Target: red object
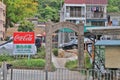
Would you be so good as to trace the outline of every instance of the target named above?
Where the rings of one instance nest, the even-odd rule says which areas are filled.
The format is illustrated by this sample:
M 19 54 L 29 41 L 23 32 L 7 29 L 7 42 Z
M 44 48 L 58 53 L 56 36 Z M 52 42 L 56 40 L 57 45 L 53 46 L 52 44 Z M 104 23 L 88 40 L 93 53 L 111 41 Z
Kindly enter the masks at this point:
M 46 32 L 42 32 L 44 33 L 41 35 L 46 36 Z
M 34 44 L 35 42 L 35 37 L 34 32 L 15 32 L 13 35 L 14 38 L 13 39 L 14 44 Z
M 65 0 L 65 2 L 63 3 L 68 4 L 108 4 L 108 0 Z

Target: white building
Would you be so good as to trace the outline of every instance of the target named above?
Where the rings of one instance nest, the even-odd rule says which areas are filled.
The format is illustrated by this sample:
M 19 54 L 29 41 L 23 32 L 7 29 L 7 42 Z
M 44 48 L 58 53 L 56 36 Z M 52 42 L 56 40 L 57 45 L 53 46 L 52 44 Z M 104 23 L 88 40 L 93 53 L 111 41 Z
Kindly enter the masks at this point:
M 73 22 L 77 24 L 81 22 L 82 22 L 86 25 L 84 26 L 105 26 L 107 21 L 106 10 L 107 4 L 107 0 L 65 0 L 64 3 L 63 7 L 62 8 L 60 17 L 60 21 L 68 21 Z

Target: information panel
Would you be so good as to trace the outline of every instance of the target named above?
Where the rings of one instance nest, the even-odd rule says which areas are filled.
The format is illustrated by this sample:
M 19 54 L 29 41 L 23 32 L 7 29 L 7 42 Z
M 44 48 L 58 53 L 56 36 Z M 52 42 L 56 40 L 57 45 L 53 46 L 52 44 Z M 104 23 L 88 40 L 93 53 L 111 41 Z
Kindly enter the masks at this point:
M 13 37 L 14 49 L 13 54 L 16 55 L 32 55 L 36 53 L 35 39 L 34 32 L 15 32 L 13 36 L 14 38 Z

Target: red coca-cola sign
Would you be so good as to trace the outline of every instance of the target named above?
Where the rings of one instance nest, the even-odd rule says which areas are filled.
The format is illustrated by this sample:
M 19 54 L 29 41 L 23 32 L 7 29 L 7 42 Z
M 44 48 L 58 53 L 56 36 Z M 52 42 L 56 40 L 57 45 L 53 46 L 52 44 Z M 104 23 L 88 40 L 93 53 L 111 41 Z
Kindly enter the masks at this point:
M 34 32 L 15 32 L 13 36 L 14 37 L 13 40 L 14 44 L 34 44 L 35 43 L 35 39 Z

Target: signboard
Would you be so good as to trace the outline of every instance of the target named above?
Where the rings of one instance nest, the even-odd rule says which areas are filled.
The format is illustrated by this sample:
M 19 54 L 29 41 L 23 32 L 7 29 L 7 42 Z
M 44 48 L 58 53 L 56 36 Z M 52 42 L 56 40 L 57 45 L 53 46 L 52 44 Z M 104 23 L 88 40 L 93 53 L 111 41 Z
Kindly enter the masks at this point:
M 34 32 L 15 32 L 13 36 L 14 38 L 13 37 L 14 49 L 13 54 L 16 55 L 32 55 L 36 53 L 35 39 Z
M 13 36 L 14 38 L 14 44 L 34 44 L 35 42 L 34 32 L 15 32 Z

